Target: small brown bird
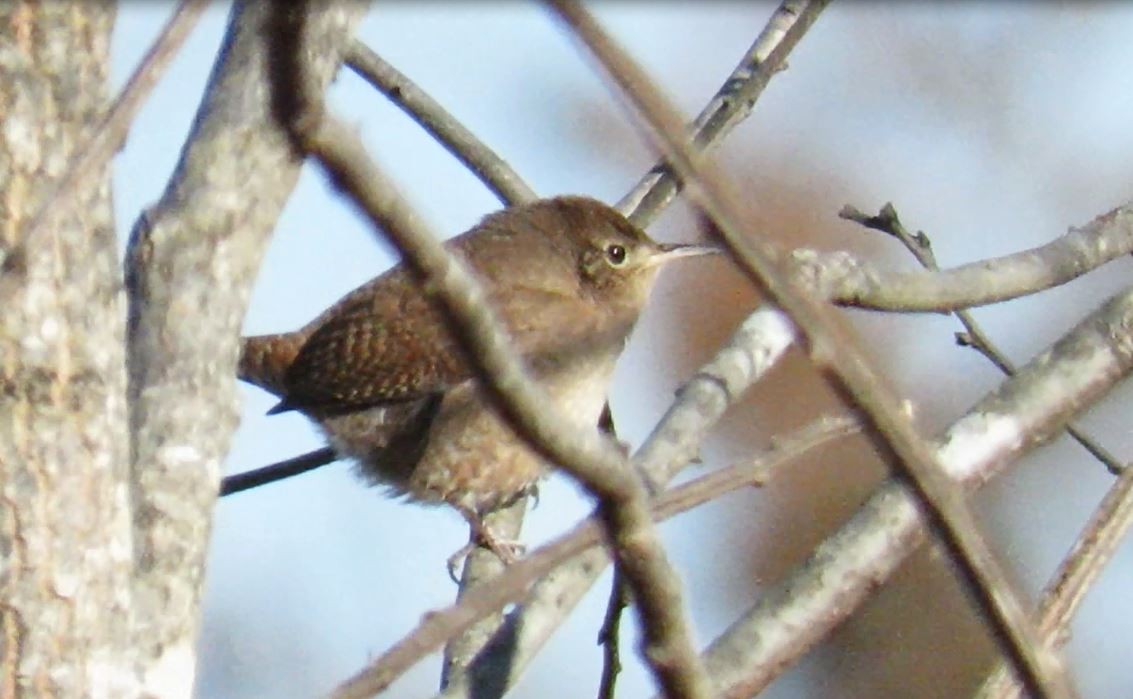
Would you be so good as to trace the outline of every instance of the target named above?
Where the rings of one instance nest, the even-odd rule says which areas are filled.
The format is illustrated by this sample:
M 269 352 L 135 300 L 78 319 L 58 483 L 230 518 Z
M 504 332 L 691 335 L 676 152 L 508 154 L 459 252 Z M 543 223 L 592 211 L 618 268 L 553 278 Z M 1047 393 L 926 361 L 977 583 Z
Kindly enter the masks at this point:
M 317 423 L 338 455 L 356 460 L 364 477 L 416 502 L 449 504 L 461 512 L 482 542 L 501 553 L 502 547 L 481 524 L 482 516 L 530 489 L 547 468 L 542 460 L 488 403 L 461 349 L 411 270 L 400 265 L 354 290 L 297 332 L 244 338 L 238 376 L 282 399 L 268 414 L 297 409 Z M 644 305 L 660 265 L 674 258 L 716 252 L 712 247 L 658 244 L 610 207 L 588 197 L 564 196 L 499 211 L 446 244 L 478 277 L 493 308 L 531 374 L 565 413 L 585 425 L 598 425 L 615 364 Z

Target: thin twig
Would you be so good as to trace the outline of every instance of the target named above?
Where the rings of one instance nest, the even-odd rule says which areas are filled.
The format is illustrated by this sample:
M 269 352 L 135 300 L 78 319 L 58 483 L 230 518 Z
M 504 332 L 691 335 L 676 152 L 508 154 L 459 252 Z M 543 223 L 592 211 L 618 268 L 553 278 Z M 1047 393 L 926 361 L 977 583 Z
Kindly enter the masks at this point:
M 785 0 L 777 9 L 736 67 L 693 123 L 691 148 L 706 149 L 723 138 L 739 123 L 749 116 L 756 102 L 774 75 L 786 66 L 786 57 L 806 33 L 830 0 Z M 681 185 L 666 160 L 660 160 L 618 204 L 617 208 L 643 229 L 674 199 Z
M 624 611 L 630 602 L 629 591 L 619 571 L 615 570 L 611 580 L 611 585 L 606 614 L 598 634 L 598 642 L 603 648 L 603 666 L 597 695 L 598 699 L 613 699 L 616 695 L 616 684 L 617 678 L 622 669 L 620 654 L 620 629 Z
M 848 205 L 839 213 L 840 217 L 857 222 L 864 226 L 886 233 L 898 239 L 923 267 L 933 272 L 940 269 L 934 254 L 930 238 L 921 230 L 912 235 L 903 225 L 894 206 L 887 202 L 876 216 L 867 216 L 857 209 Z M 965 328 L 965 332 L 956 334 L 957 343 L 977 351 L 1008 376 L 1014 375 L 1016 369 L 1013 363 L 991 340 L 968 310 L 957 310 L 952 312 Z M 1116 457 L 1073 423 L 1068 423 L 1066 430 L 1079 444 L 1104 465 L 1111 474 L 1118 475 L 1126 468 Z M 1122 207 L 1094 220 L 1086 230 L 1096 230 L 1099 221 L 1112 222 L 1131 218 L 1115 214 L 1119 211 L 1128 210 Z M 1114 246 L 1116 235 L 1110 236 L 1107 231 L 1112 227 L 1106 225 L 1098 232 L 1108 238 L 1093 246 L 1104 250 Z M 1060 268 L 1064 268 L 1065 264 L 1055 264 Z M 1133 246 L 1133 236 L 1129 237 Z
M 305 473 L 316 468 L 336 461 L 338 457 L 332 448 L 325 447 L 313 451 L 259 468 L 225 477 L 221 481 L 219 492 L 220 497 L 231 495 L 269 483 Z
M 1047 650 L 979 531 L 962 495 L 938 469 L 933 455 L 901 410 L 897 400 L 879 378 L 853 340 L 840 329 L 827 306 L 793 282 L 742 227 L 730 189 L 715 170 L 693 160 L 677 115 L 640 68 L 623 52 L 579 4 L 552 0 L 551 5 L 600 63 L 649 124 L 651 132 L 688 187 L 696 203 L 717 226 L 747 275 L 792 317 L 809 343 L 815 360 L 824 367 L 844 395 L 863 410 L 876 432 L 878 444 L 891 454 L 890 461 L 918 496 L 919 503 L 962 575 L 967 590 L 983 612 L 996 639 L 1035 697 L 1074 697 L 1074 692 L 1057 656 Z
M 467 590 L 455 605 L 423 615 L 419 625 L 370 664 L 371 694 L 381 691 L 426 655 L 479 620 L 508 604 L 522 601 L 534 584 L 574 557 L 603 543 L 601 528 L 595 517 L 589 517 L 564 534 L 512 564 L 504 574 Z M 782 468 L 815 449 L 860 432 L 860 422 L 850 417 L 822 418 L 777 442 L 774 446 L 750 461 L 736 464 L 698 478 L 664 493 L 655 502 L 652 515 L 658 522 L 720 497 L 724 493 L 763 482 L 771 471 Z
M 73 193 L 80 191 L 85 180 L 105 165 L 123 144 L 135 117 L 194 27 L 208 4 L 208 0 L 183 0 L 139 63 L 100 124 L 93 130 L 91 136 L 75 154 L 52 191 L 43 201 L 14 249 L 6 253 L 12 255 L 35 244 L 38 238 L 50 230 L 53 221 L 70 210 L 73 202 Z
M 361 41 L 355 39 L 347 49 L 345 56 L 346 64 L 411 117 L 472 172 L 504 204 L 510 206 L 535 200 L 538 196 L 507 163 L 408 77 L 387 62 Z
M 1086 594 L 1104 567 L 1111 559 L 1115 549 L 1133 524 L 1133 469 L 1126 467 L 1111 487 L 1045 589 L 1039 607 L 1039 628 L 1053 647 L 1061 647 L 1069 637 L 1069 625 Z M 1000 663 L 975 696 L 981 699 L 1013 699 L 1020 696 L 1020 689 L 1006 666 Z

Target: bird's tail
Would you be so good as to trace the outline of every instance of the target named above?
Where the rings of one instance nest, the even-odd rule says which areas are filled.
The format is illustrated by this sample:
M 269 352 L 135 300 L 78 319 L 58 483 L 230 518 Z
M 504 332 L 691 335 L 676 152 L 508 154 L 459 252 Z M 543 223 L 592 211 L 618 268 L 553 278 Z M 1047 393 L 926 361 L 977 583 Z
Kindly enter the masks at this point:
M 284 380 L 288 369 L 297 355 L 305 339 L 300 332 L 292 332 L 243 338 L 237 373 L 238 378 L 261 388 L 279 397 L 283 397 L 285 391 Z

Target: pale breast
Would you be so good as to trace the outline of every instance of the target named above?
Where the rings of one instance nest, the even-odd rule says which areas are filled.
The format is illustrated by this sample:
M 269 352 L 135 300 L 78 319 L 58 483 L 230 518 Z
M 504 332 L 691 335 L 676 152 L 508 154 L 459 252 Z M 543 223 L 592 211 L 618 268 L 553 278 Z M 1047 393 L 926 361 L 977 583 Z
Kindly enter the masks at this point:
M 410 480 L 410 496 L 423 500 L 443 500 L 465 510 L 485 512 L 507 502 L 536 482 L 547 471 L 547 465 L 495 410 L 484 410 L 479 388 L 470 381 L 445 396 L 429 436 L 428 444 Z M 553 400 L 557 409 L 583 429 L 594 429 L 602 412 L 614 366 L 614 356 L 609 358 L 573 364 L 569 369 L 561 367 L 539 379 Z

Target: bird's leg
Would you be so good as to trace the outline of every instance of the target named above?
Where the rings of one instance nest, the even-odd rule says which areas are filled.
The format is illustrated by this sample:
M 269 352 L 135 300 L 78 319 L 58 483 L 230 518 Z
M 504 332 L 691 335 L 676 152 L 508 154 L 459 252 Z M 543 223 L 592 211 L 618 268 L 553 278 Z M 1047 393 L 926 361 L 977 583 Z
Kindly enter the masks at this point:
M 485 548 L 494 554 L 506 565 L 514 564 L 525 551 L 525 547 L 520 541 L 497 536 L 485 523 L 481 514 L 472 509 L 465 506 L 455 506 L 469 524 L 470 530 L 469 541 L 448 558 L 447 565 L 450 576 L 454 581 L 459 582 L 457 572 L 462 566 L 466 558 L 478 546 Z

